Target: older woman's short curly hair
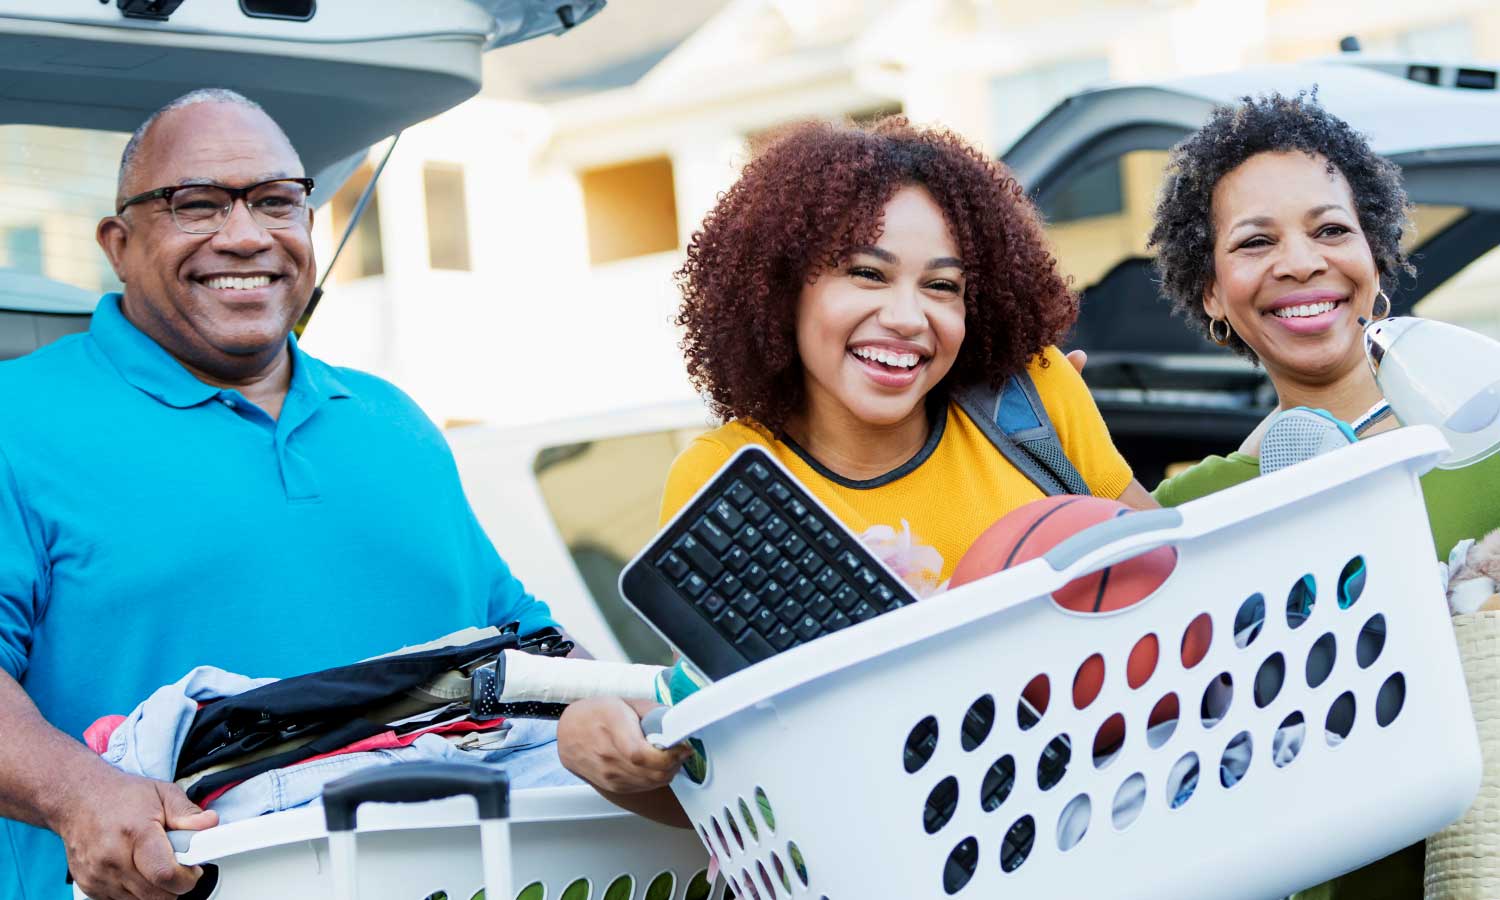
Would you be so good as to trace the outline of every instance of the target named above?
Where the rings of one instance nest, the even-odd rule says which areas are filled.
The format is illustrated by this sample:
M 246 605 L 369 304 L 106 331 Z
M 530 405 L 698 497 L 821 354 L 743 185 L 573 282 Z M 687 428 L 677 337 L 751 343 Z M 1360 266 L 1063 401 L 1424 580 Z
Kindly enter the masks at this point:
M 1274 93 L 1258 97 L 1244 97 L 1238 105 L 1215 107 L 1206 125 L 1172 149 L 1148 243 L 1157 249 L 1156 265 L 1164 292 L 1175 308 L 1207 336 L 1210 318 L 1203 305 L 1204 292 L 1214 275 L 1213 191 L 1221 178 L 1259 153 L 1297 151 L 1326 158 L 1330 172 L 1340 172 L 1351 188 L 1358 219 L 1385 287 L 1392 287 L 1399 274 L 1414 272 L 1399 243 L 1409 223 L 1409 205 L 1398 167 L 1373 151 L 1364 137 L 1317 102 L 1316 89 L 1289 97 Z M 1256 353 L 1235 333 L 1228 344 L 1235 352 L 1253 360 Z
M 795 318 L 801 287 L 827 268 L 838 266 L 849 249 L 876 242 L 885 203 L 904 185 L 926 187 L 942 210 L 964 262 L 966 335 L 946 383 L 1000 383 L 1065 334 L 1077 316 L 1077 299 L 1057 269 L 1034 206 L 1008 170 L 946 130 L 914 127 L 901 117 L 891 117 L 866 128 L 815 122 L 794 126 L 776 138 L 747 165 L 737 183 L 721 198 L 690 242 L 685 263 L 676 274 L 684 299 L 676 322 L 686 331 L 682 344 L 690 377 L 718 417 L 750 419 L 778 434 L 803 401 L 803 374 L 796 347 Z

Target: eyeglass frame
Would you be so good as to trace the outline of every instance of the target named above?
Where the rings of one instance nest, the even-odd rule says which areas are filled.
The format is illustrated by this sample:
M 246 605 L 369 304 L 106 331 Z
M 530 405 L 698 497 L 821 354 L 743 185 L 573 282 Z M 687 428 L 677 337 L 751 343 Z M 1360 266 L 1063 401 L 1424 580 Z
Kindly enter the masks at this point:
M 117 207 L 116 215 L 122 215 L 129 206 L 158 199 L 169 202 L 169 212 L 171 197 L 180 191 L 198 188 L 214 188 L 230 194 L 230 202 L 226 210 L 224 222 L 212 231 L 204 232 L 189 232 L 177 222 L 175 212 L 172 213 L 174 224 L 186 234 L 214 234 L 221 230 L 228 221 L 235 203 L 243 201 L 248 212 L 252 212 L 252 218 L 263 227 L 274 230 L 285 228 L 293 224 L 293 220 L 287 220 L 285 225 L 269 225 L 254 216 L 248 196 L 250 192 L 269 184 L 288 182 L 300 184 L 305 190 L 304 207 L 314 188 L 314 179 L 307 177 L 282 177 L 269 179 L 239 188 L 231 187 L 210 182 L 173 185 L 150 190 L 123 200 Z

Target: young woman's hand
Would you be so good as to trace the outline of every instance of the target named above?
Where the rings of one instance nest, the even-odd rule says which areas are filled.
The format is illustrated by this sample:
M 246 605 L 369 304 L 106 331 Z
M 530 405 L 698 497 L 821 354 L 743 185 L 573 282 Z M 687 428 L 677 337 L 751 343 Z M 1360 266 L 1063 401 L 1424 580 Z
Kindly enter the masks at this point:
M 618 698 L 593 698 L 569 705 L 558 724 L 558 744 L 561 761 L 566 768 L 601 791 L 612 794 L 640 793 L 667 786 L 691 752 L 687 746 L 659 749 L 645 739 L 640 725 L 643 711 Z

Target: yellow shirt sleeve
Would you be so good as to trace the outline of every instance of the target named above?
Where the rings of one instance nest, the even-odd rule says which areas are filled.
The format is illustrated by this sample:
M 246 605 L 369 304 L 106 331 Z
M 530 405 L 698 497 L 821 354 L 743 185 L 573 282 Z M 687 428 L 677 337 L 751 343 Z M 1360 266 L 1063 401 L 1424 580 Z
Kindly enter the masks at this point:
M 681 510 L 724 464 L 732 454 L 731 450 L 722 443 L 706 436 L 699 436 L 674 460 L 666 479 L 660 512 L 659 526 L 664 525 Z
M 1113 444 L 1104 421 L 1083 379 L 1057 347 L 1049 346 L 1042 353 L 1048 364 L 1043 368 L 1039 360 L 1031 364 L 1029 372 L 1067 455 L 1096 496 L 1115 499 L 1127 488 L 1133 476 L 1129 465 Z

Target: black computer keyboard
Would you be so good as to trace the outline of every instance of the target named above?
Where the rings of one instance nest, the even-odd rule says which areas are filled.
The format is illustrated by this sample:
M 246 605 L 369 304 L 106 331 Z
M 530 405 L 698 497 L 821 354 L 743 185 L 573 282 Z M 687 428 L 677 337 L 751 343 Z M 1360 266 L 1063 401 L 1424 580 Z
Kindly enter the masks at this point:
M 750 445 L 740 450 L 623 571 L 619 584 L 623 598 L 684 657 L 708 677 L 718 679 L 787 649 L 915 601 L 911 591 L 764 449 Z

